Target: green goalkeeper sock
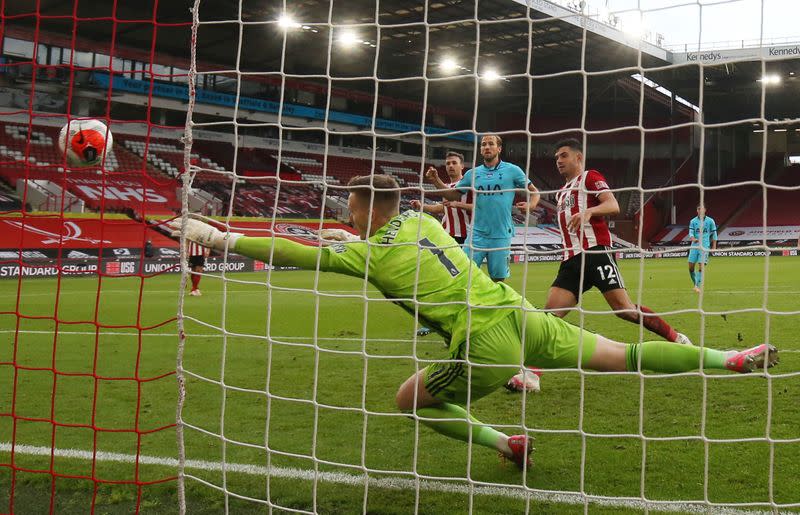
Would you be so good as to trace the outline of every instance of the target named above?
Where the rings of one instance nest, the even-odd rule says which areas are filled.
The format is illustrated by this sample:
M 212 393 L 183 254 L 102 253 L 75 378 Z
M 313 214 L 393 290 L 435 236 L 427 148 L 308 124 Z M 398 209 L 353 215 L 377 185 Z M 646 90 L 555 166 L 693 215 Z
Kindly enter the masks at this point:
M 438 405 L 416 409 L 417 416 L 427 419 L 460 419 L 458 420 L 421 420 L 419 421 L 437 432 L 446 436 L 468 442 L 471 428 L 472 434 L 472 441 L 476 444 L 498 450 L 498 444 L 505 435 L 494 429 L 485 425 L 472 416 L 461 406 L 449 403 L 443 403 Z M 468 419 L 473 424 L 468 423 Z
M 655 372 L 674 373 L 691 371 L 700 368 L 700 354 L 703 353 L 703 366 L 707 369 L 726 369 L 725 365 L 729 352 L 680 344 L 670 342 L 652 341 L 639 344 L 629 344 L 626 351 L 627 367 L 629 371 L 639 370 L 639 359 L 641 355 L 641 370 L 647 370 Z

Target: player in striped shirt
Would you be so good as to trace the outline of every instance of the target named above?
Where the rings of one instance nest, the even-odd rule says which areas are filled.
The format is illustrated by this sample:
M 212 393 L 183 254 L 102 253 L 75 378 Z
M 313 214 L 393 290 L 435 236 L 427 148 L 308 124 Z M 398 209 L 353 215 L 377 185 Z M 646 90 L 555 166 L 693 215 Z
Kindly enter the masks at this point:
M 201 296 L 202 294 L 199 288 L 199 284 L 204 270 L 205 262 L 206 257 L 209 255 L 209 249 L 191 241 L 187 241 L 187 250 L 188 262 L 191 272 L 191 288 L 190 295 L 195 296 Z
M 466 240 L 473 210 L 472 191 L 463 192 L 459 200 L 445 200 L 441 203 L 435 204 L 422 204 L 417 200 L 411 200 L 411 207 L 417 210 L 421 209 L 426 213 L 442 217 L 442 224 L 444 228 L 459 244 L 463 244 Z M 449 178 L 448 188 L 453 188 L 463 178 L 464 156 L 457 152 L 449 151 L 446 156 L 445 168 Z
M 692 344 L 688 337 L 675 331 L 672 327 L 646 307 L 633 304 L 625 288 L 624 282 L 613 256 L 611 236 L 604 216 L 619 214 L 619 206 L 604 177 L 597 170 L 585 170 L 582 144 L 578 140 L 569 138 L 558 142 L 555 147 L 555 156 L 557 168 L 566 182 L 557 194 L 558 221 L 563 243 L 563 259 L 556 278 L 549 291 L 545 308 L 557 316 L 564 317 L 572 307 L 577 306 L 579 295 L 593 287 L 600 289 L 608 304 L 618 317 L 636 324 L 641 323 L 644 327 L 671 342 Z
M 470 225 L 473 206 L 471 190 L 462 193 L 460 200 L 445 200 L 441 203 L 435 204 L 423 204 L 418 200 L 410 200 L 411 207 L 417 210 L 421 209 L 426 213 L 442 217 L 442 224 L 444 228 L 456 242 L 463 245 L 468 237 L 468 230 Z M 457 152 L 449 151 L 446 155 L 445 166 L 449 181 L 448 187 L 453 188 L 463 178 L 464 156 Z M 431 333 L 431 329 L 422 325 L 417 331 L 417 336 L 426 336 Z
M 414 210 L 399 213 L 400 189 L 396 181 L 387 175 L 354 177 L 349 183 L 348 205 L 358 237 L 339 229 L 320 231 L 321 238 L 330 241 L 333 232 L 341 242 L 328 246 L 309 246 L 278 237 L 251 237 L 223 232 L 199 220 L 178 218 L 168 223 L 174 234 L 218 250 L 233 252 L 277 266 L 296 266 L 302 269 L 337 273 L 368 281 L 397 306 L 417 315 L 449 341 L 449 359 L 431 362 L 412 374 L 399 388 L 394 398 L 397 408 L 429 428 L 445 436 L 500 452 L 523 469 L 531 469 L 531 443 L 527 434 L 508 435 L 476 419 L 469 410 L 481 399 L 502 387 L 520 366 L 535 363 L 544 368 L 578 368 L 612 372 L 648 370 L 670 374 L 694 370 L 699 367 L 748 373 L 778 364 L 778 349 L 766 343 L 743 351 L 728 351 L 656 341 L 623 344 L 592 333 L 535 308 L 507 284 L 492 281 L 456 244 L 437 221 Z M 343 433 L 362 430 L 344 424 L 337 430 Z M 377 385 L 379 395 L 388 394 L 384 385 Z M 486 399 L 499 406 L 497 397 Z M 387 449 L 394 443 L 389 437 Z

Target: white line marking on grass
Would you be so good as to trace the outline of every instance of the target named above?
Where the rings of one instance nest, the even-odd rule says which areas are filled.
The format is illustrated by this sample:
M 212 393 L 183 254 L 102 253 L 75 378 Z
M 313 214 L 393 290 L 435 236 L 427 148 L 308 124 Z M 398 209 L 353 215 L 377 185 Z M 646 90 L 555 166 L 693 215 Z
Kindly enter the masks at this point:
M 362 342 L 363 338 L 351 337 L 347 338 L 343 337 L 317 337 L 318 341 Z M 314 338 L 310 336 L 278 336 L 274 335 L 269 338 L 276 340 L 299 341 L 305 340 L 313 342 Z M 413 343 L 412 339 L 389 339 L 367 338 L 367 342 Z M 101 336 L 138 336 L 139 332 L 108 332 L 100 330 Z M 187 338 L 195 337 L 200 338 L 221 338 L 225 335 L 219 333 L 201 334 L 186 333 Z M 96 333 L 92 331 L 59 331 L 59 335 L 74 335 L 95 336 Z M 177 338 L 177 333 L 151 333 L 144 331 L 142 337 L 164 337 Z M 269 339 L 264 335 L 234 335 L 230 334 L 228 338 L 248 338 L 264 340 Z M 30 330 L 19 330 L 19 334 L 39 334 L 52 335 L 54 331 Z M 15 330 L 0 330 L 0 334 L 7 333 L 15 334 Z
M 736 290 L 726 290 L 708 289 L 704 290 L 706 294 L 725 294 L 738 293 L 742 294 L 757 293 L 762 293 L 765 291 L 770 294 L 774 293 L 795 294 L 800 293 L 800 290 L 777 288 L 760 288 L 756 287 L 752 288 L 743 287 Z M 644 290 L 644 293 L 651 292 L 685 292 L 687 297 L 697 297 L 697 294 L 693 292 L 692 287 L 684 288 L 653 288 L 649 287 Z
M 707 290 L 705 295 L 712 294 L 737 295 L 752 295 L 755 293 L 763 294 L 766 291 L 763 289 L 755 289 L 753 290 L 737 290 L 733 291 L 715 290 Z M 778 290 L 771 290 L 767 289 L 766 292 L 768 296 L 775 295 L 795 295 L 800 294 L 800 291 Z
M 333 294 L 349 294 L 348 300 L 360 300 L 363 290 L 334 290 L 320 289 L 316 291 L 310 288 L 295 288 L 281 287 L 272 291 L 279 294 L 284 293 L 319 294 L 325 296 Z M 752 296 L 756 294 L 763 295 L 765 289 L 720 290 L 705 290 L 705 296 L 726 295 L 743 295 Z M 269 292 L 265 284 L 265 289 L 255 291 L 247 289 L 243 290 L 229 289 L 228 295 L 243 296 L 255 295 L 262 296 Z M 697 297 L 696 293 L 692 292 L 686 293 L 685 289 L 655 288 L 647 288 L 646 294 L 682 292 L 688 297 Z M 119 294 L 138 295 L 140 288 L 131 289 L 101 289 L 101 296 L 109 294 Z M 66 289 L 60 291 L 60 296 L 71 295 L 77 295 L 96 294 L 97 289 L 81 290 L 70 290 Z M 800 294 L 798 290 L 767 290 L 767 296 L 796 295 Z M 55 297 L 54 292 L 22 292 L 21 297 Z M 143 291 L 145 295 L 154 294 L 174 294 L 177 299 L 178 290 L 157 290 L 145 288 Z M 529 296 L 534 293 L 539 293 L 545 290 L 526 288 L 525 293 Z M 205 290 L 207 295 L 221 295 L 221 291 Z M 377 290 L 367 289 L 367 295 L 377 293 Z M 371 299 L 381 300 L 380 296 L 370 297 Z
M 364 290 L 338 290 L 318 289 L 317 292 L 310 288 L 292 288 L 291 292 L 282 287 L 274 291 L 274 293 L 301 293 L 312 294 L 317 293 L 324 294 L 340 293 L 345 294 L 362 294 Z M 107 294 L 133 294 L 138 295 L 140 288 L 133 288 L 131 289 L 101 289 L 101 296 Z M 263 295 L 267 293 L 266 285 L 261 285 L 266 288 L 258 291 L 246 290 L 238 290 L 229 287 L 229 295 Z M 62 289 L 59 293 L 60 296 L 69 295 L 85 295 L 88 293 L 97 294 L 97 288 L 85 290 L 77 290 Z M 55 292 L 21 292 L 21 298 L 30 297 L 46 296 L 55 297 Z M 146 294 L 161 293 L 178 295 L 178 290 L 158 290 L 146 288 L 142 291 Z M 216 291 L 204 290 L 208 294 L 221 294 L 221 291 Z M 367 294 L 375 293 L 378 291 L 368 289 Z
M 363 342 L 363 338 L 358 337 L 319 337 L 315 340 L 322 341 L 355 342 L 358 343 Z M 297 341 L 312 341 L 315 339 L 310 336 L 276 336 L 274 335 L 269 338 L 276 340 Z M 386 343 L 414 343 L 413 339 L 391 339 L 367 338 L 367 342 Z M 107 336 L 138 336 L 139 332 L 109 332 L 101 331 L 100 335 Z M 202 334 L 197 334 L 187 333 L 187 338 L 195 337 L 200 338 L 222 338 L 224 335 L 218 333 Z M 177 335 L 172 333 L 153 333 L 143 332 L 142 336 L 146 338 L 151 337 L 160 337 L 177 338 Z M 58 331 L 62 335 L 76 335 L 95 336 L 95 332 L 65 331 Z M 260 335 L 227 335 L 231 338 L 248 338 L 266 340 L 267 337 Z M 41 334 L 52 335 L 53 331 L 19 330 L 19 334 Z M 779 353 L 800 353 L 800 349 L 779 349 Z M 14 334 L 15 330 L 0 330 L 0 334 L 9 333 Z M 418 339 L 417 341 L 424 344 L 426 340 Z M 428 342 L 437 343 L 437 340 L 427 340 Z
M 526 491 L 521 487 L 505 486 L 469 485 L 464 479 L 439 481 L 419 479 L 419 489 L 428 491 L 466 495 L 487 495 L 519 499 L 529 498 L 534 501 L 570 505 L 582 505 L 586 503 L 608 507 L 660 511 L 678 511 L 686 513 L 709 513 L 736 515 L 749 515 L 774 512 L 746 510 L 679 501 L 645 501 L 640 499 L 585 496 L 575 492 Z M 238 473 L 265 477 L 312 481 L 316 480 L 330 483 L 361 487 L 367 482 L 371 488 L 381 488 L 393 490 L 416 490 L 417 480 L 401 477 L 374 477 L 377 473 L 373 471 L 371 476 L 326 471 L 316 472 L 312 470 L 277 466 L 267 467 L 257 465 L 237 463 L 224 463 L 224 469 L 229 473 Z M 93 456 L 99 462 L 133 463 L 138 459 L 139 464 L 163 466 L 178 470 L 178 460 L 173 458 L 105 452 L 99 451 Z M 55 456 L 69 459 L 92 460 L 93 452 L 74 449 L 53 449 L 49 447 L 17 444 L 14 449 L 16 454 L 39 456 Z M 185 469 L 212 471 L 223 471 L 223 463 L 203 460 L 185 460 Z M 11 452 L 11 443 L 0 441 L 0 452 Z

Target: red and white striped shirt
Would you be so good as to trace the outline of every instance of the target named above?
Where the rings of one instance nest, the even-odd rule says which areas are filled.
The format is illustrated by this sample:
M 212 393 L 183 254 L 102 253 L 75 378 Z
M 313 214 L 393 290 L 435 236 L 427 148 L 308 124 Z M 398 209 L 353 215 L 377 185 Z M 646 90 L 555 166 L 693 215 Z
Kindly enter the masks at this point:
M 604 178 L 597 170 L 588 170 L 566 183 L 557 194 L 557 201 L 558 221 L 564 249 L 563 260 L 568 260 L 588 248 L 600 245 L 611 246 L 611 235 L 604 217 L 593 216 L 583 227 L 583 240 L 579 243 L 580 232 L 569 232 L 568 225 L 573 216 L 575 216 L 589 208 L 599 205 L 598 197 L 600 193 L 610 189 Z
M 468 233 L 468 228 L 471 223 L 471 211 L 461 208 L 445 207 L 442 223 L 443 226 L 453 238 L 459 237 L 466 238 Z M 472 189 L 461 195 L 460 202 L 468 204 L 473 204 L 472 198 L 473 194 Z M 448 184 L 448 188 L 454 188 L 458 181 Z
M 207 257 L 210 253 L 209 249 L 199 244 L 192 241 L 187 241 L 187 255 L 190 257 L 196 256 L 200 256 Z

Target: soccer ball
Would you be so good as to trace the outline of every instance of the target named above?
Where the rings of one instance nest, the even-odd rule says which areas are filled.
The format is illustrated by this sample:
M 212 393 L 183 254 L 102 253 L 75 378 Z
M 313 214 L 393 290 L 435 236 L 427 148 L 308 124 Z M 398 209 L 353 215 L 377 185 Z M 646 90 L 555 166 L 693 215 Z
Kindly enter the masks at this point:
M 105 153 L 113 147 L 113 137 L 111 132 L 103 122 L 94 119 L 86 120 L 72 120 L 61 129 L 58 140 L 59 148 L 63 155 L 65 151 L 68 164 L 75 167 L 96 166 L 102 163 Z

